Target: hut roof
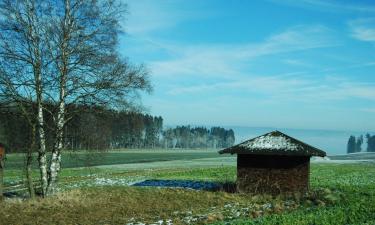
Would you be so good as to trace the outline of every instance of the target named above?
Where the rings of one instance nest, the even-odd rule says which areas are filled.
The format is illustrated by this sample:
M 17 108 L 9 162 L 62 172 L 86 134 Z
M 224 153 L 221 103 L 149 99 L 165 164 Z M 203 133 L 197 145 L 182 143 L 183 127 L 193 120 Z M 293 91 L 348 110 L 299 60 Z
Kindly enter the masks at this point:
M 243 154 L 266 155 L 303 156 L 319 156 L 323 157 L 327 154 L 323 151 L 300 141 L 285 134 L 279 131 L 274 131 L 269 133 L 268 133 L 246 141 L 231 147 L 219 151 L 220 154 L 226 153 L 237 154 Z

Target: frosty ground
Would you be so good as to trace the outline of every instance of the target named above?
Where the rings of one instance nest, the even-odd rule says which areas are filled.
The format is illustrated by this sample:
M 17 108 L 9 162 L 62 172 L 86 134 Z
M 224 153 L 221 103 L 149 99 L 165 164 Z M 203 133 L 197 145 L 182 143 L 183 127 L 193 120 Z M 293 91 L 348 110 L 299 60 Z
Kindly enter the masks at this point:
M 98 153 L 97 156 L 80 152 L 65 158 L 65 162 L 68 168 L 63 170 L 60 182 L 61 193 L 48 199 L 24 200 L 17 198 L 8 199 L 1 207 L 0 220 L 7 224 L 151 224 L 207 224 L 211 223 L 222 224 L 228 223 L 233 224 L 375 224 L 375 217 L 375 165 L 372 159 L 349 161 L 344 164 L 336 160 L 312 160 L 310 182 L 311 180 L 311 192 L 305 195 L 276 196 L 249 195 L 219 191 L 210 191 L 179 188 L 135 187 L 131 185 L 147 180 L 159 180 L 202 183 L 234 183 L 236 176 L 236 156 L 219 156 L 214 150 L 182 150 L 178 151 L 160 150 L 129 151 Z M 6 183 L 9 191 L 15 186 L 23 183 L 22 172 L 14 166 L 6 171 Z M 9 165 L 18 165 L 21 155 L 10 155 L 8 159 Z M 42 215 L 45 210 L 52 211 L 53 216 L 47 218 Z M 111 158 L 116 158 L 118 162 L 123 160 L 123 164 L 111 164 Z M 84 167 L 89 162 L 97 166 Z

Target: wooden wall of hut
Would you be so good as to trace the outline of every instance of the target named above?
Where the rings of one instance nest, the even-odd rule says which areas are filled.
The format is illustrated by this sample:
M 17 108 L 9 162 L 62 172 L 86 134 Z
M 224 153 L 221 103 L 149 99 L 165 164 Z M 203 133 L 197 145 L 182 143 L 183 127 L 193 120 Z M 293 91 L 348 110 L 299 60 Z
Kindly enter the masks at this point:
M 262 155 L 238 154 L 237 161 L 237 188 L 239 192 L 254 193 L 264 193 L 277 194 L 289 192 L 304 192 L 308 190 L 309 186 L 309 169 L 310 157 L 302 156 L 276 156 L 274 155 L 270 156 Z

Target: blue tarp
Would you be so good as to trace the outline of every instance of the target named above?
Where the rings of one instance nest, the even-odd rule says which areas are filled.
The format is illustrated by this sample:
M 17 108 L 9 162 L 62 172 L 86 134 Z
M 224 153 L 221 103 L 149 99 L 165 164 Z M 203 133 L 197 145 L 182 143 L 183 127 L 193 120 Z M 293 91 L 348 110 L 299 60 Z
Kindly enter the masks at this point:
M 183 188 L 187 188 L 197 190 L 207 190 L 212 191 L 219 190 L 222 186 L 221 184 L 213 182 L 196 181 L 186 180 L 146 180 L 141 182 L 140 182 L 133 185 L 133 186 L 154 187 L 162 187 Z

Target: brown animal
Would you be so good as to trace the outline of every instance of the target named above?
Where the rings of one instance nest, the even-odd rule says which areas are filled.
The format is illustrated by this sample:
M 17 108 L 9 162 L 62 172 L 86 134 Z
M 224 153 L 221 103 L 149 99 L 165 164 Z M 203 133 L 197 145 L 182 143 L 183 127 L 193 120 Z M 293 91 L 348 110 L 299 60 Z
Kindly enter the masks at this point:
M 3 168 L 4 166 L 5 153 L 5 149 L 4 145 L 0 143 L 0 168 Z
M 4 145 L 0 143 L 0 203 L 3 199 L 3 170 L 4 166 L 5 152 L 5 147 Z

